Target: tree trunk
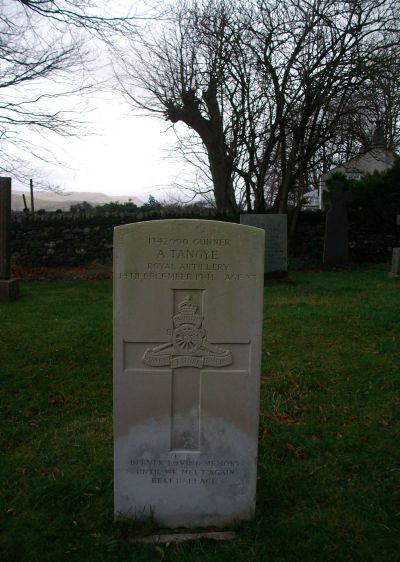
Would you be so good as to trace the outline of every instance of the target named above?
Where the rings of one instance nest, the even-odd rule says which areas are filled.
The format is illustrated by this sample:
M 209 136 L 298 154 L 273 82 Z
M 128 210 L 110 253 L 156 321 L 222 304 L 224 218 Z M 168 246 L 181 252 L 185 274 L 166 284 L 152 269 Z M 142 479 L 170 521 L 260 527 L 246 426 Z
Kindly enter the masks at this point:
M 263 190 L 256 190 L 255 195 L 254 210 L 258 213 L 265 213 L 266 211 L 266 203 Z
M 206 146 L 213 183 L 213 188 L 217 211 L 223 214 L 227 214 L 233 217 L 238 216 L 238 209 L 234 192 L 232 176 L 232 171 L 227 160 L 227 156 L 221 152 L 221 148 L 216 146 L 214 143 L 207 143 Z
M 276 213 L 287 213 L 287 207 L 289 192 L 293 181 L 297 155 L 298 157 L 298 150 L 299 144 L 298 139 L 293 139 L 293 142 L 288 159 L 284 161 L 282 168 L 283 172 L 282 178 L 282 182 L 275 201 L 273 207 Z

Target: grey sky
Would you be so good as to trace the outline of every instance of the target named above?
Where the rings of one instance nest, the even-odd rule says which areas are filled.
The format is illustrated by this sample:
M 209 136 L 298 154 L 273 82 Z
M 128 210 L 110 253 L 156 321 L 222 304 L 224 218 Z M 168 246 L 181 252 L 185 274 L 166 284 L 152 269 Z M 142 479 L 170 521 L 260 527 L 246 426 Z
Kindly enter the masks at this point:
M 61 100 L 62 109 L 77 109 L 79 118 L 88 123 L 86 130 L 96 132 L 79 138 L 71 137 L 63 138 L 50 133 L 39 137 L 33 132 L 24 131 L 25 138 L 29 141 L 31 136 L 33 145 L 48 149 L 60 163 L 51 162 L 50 158 L 45 161 L 31 160 L 32 168 L 38 170 L 32 172 L 32 179 L 41 177 L 45 182 L 59 187 L 66 191 L 84 191 L 101 192 L 111 195 L 132 195 L 147 201 L 149 194 L 162 197 L 170 185 L 183 173 L 184 163 L 179 165 L 174 158 L 168 158 L 175 140 L 175 135 L 168 127 L 167 123 L 155 118 L 132 113 L 132 109 L 115 90 L 99 90 L 86 97 L 87 108 L 81 107 L 82 96 L 74 98 L 68 97 Z M 101 82 L 108 79 L 111 73 L 111 67 L 105 64 L 101 52 L 102 45 L 90 39 L 91 51 L 97 55 L 94 62 L 96 78 Z M 123 5 L 119 14 L 129 12 L 138 14 L 143 2 L 128 0 L 119 0 L 114 7 Z M 35 92 L 42 92 L 40 83 L 27 85 Z M 14 180 L 15 189 L 28 189 L 29 186 Z M 51 100 L 59 110 L 58 100 Z M 54 83 L 54 90 L 61 85 Z M 27 154 L 22 154 L 22 158 L 26 159 Z M 26 84 L 21 92 L 26 92 Z M 48 81 L 45 88 L 49 88 Z

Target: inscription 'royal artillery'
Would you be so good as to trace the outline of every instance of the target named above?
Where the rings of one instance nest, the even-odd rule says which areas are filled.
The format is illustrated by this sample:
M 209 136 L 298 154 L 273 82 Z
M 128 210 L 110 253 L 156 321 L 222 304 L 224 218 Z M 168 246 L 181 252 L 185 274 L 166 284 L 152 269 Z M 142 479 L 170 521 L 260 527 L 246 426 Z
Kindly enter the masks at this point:
M 146 365 L 153 366 L 169 366 L 175 369 L 181 367 L 195 367 L 200 369 L 205 366 L 218 367 L 223 367 L 232 364 L 232 355 L 230 351 L 216 346 L 206 341 L 207 332 L 202 326 L 204 317 L 197 313 L 198 307 L 194 304 L 188 295 L 179 303 L 178 308 L 179 312 L 172 317 L 173 328 L 167 331 L 171 337 L 170 341 L 166 343 L 152 348 L 148 348 L 143 355 L 142 360 Z

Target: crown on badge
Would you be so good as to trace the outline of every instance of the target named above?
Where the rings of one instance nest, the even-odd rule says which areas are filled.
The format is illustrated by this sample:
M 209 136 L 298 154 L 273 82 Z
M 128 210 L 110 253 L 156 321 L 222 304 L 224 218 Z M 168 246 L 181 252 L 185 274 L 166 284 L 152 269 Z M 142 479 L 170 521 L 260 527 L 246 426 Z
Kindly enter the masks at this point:
M 175 328 L 183 324 L 194 324 L 197 328 L 201 326 L 203 319 L 201 315 L 197 314 L 198 307 L 193 302 L 190 296 L 186 296 L 178 305 L 179 313 L 173 316 L 173 323 Z

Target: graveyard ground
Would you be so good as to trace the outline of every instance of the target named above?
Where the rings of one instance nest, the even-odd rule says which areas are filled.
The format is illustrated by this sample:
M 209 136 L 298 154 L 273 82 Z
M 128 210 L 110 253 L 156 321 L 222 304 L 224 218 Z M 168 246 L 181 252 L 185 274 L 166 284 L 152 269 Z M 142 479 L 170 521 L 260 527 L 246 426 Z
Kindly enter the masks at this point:
M 388 279 L 386 266 L 333 272 L 291 273 L 291 282 L 265 288 L 265 308 L 257 511 L 253 522 L 239 526 L 235 541 L 223 543 L 198 542 L 193 544 L 139 545 L 130 541 L 138 533 L 151 532 L 132 523 L 113 521 L 112 438 L 112 289 L 110 280 L 22 281 L 20 301 L 0 305 L 1 438 L 3 455 L 0 465 L 1 485 L 0 558 L 4 561 L 148 561 L 345 562 L 397 562 L 400 558 L 400 467 L 399 444 L 400 408 L 400 283 Z

